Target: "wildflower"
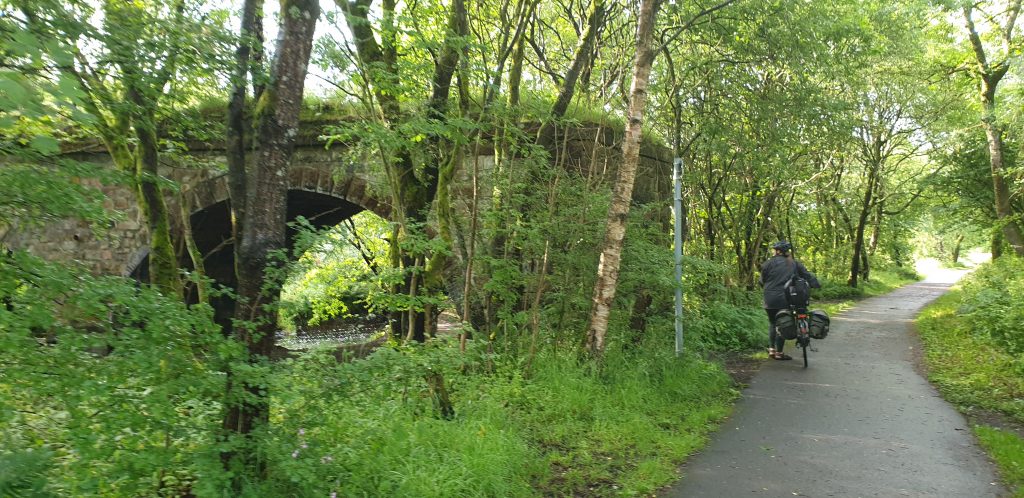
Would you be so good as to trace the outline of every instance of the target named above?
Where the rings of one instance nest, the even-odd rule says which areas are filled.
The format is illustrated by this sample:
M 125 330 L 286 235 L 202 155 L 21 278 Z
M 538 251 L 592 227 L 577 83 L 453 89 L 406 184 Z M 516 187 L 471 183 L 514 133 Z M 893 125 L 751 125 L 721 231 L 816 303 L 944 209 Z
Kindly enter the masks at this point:
M 298 434 L 299 436 L 303 436 L 305 435 L 305 431 L 304 428 L 299 428 L 298 430 Z
M 298 451 L 300 450 L 296 450 L 292 453 L 292 457 L 293 459 L 298 458 L 300 452 Z

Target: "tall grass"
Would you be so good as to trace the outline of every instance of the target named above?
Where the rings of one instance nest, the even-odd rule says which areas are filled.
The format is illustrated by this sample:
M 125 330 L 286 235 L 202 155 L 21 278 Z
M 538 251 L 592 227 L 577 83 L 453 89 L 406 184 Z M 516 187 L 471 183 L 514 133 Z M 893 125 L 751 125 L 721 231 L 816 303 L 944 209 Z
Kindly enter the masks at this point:
M 686 456 L 699 448 L 717 420 L 726 414 L 734 394 L 728 376 L 718 367 L 694 357 L 674 358 L 668 353 L 610 354 L 600 370 L 582 367 L 575 355 L 540 354 L 528 378 L 512 358 L 487 355 L 483 346 L 466 356 L 443 342 L 404 350 L 382 349 L 364 361 L 335 365 L 325 354 L 292 361 L 273 392 L 280 393 L 274 418 L 275 429 L 266 447 L 272 475 L 267 484 L 251 491 L 253 495 L 330 496 L 496 496 L 637 495 L 651 492 L 676 478 L 676 468 Z M 444 373 L 456 414 L 450 421 L 440 417 L 423 377 L 427 371 Z

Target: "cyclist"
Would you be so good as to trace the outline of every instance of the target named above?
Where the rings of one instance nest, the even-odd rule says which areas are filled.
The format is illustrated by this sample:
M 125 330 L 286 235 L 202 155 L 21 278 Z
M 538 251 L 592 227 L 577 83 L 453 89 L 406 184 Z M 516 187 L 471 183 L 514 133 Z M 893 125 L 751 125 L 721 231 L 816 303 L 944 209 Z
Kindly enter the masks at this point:
M 791 357 L 783 353 L 785 338 L 776 332 L 775 321 L 778 312 L 789 307 L 785 291 L 785 285 L 794 274 L 805 279 L 812 288 L 820 288 L 820 284 L 815 276 L 807 270 L 803 264 L 793 258 L 792 253 L 792 245 L 783 239 L 772 245 L 775 254 L 761 265 L 760 283 L 763 287 L 764 305 L 769 321 L 769 345 L 768 352 L 770 357 L 776 360 L 791 360 Z

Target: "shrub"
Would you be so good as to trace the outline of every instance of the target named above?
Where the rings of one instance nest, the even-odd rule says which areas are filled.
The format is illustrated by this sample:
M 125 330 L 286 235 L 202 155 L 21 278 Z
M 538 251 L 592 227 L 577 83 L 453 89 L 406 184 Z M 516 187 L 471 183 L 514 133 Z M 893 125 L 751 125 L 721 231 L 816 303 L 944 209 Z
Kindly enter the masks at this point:
M 189 493 L 191 483 L 209 462 L 204 457 L 215 453 L 213 435 L 220 425 L 224 380 L 221 368 L 239 350 L 223 338 L 208 306 L 187 307 L 151 289 L 119 277 L 95 277 L 63 266 L 46 263 L 20 252 L 0 260 L 0 403 L 0 469 L 0 495 L 9 496 L 41 489 L 59 496 L 132 496 Z
M 738 307 L 723 303 L 712 302 L 708 304 L 701 312 L 698 318 L 688 321 L 687 325 L 689 342 L 697 344 L 700 349 L 711 351 L 742 351 L 760 348 L 768 342 L 767 327 L 767 318 L 762 307 Z
M 964 279 L 963 286 L 964 297 L 958 312 L 967 319 L 973 328 L 972 332 L 986 335 L 996 344 L 1012 355 L 1024 355 L 1024 310 L 1024 258 L 1003 257 L 983 266 Z
M 821 288 L 812 290 L 812 299 L 819 300 L 834 300 L 853 299 L 863 297 L 864 291 L 862 287 L 850 287 L 844 282 L 840 282 L 829 279 L 819 279 L 821 284 Z

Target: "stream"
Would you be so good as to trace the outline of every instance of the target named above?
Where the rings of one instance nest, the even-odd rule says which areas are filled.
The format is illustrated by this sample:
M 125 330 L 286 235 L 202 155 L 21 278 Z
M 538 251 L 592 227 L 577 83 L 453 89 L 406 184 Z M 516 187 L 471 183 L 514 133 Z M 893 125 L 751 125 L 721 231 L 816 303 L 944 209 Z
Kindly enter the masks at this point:
M 304 350 L 327 344 L 334 345 L 366 343 L 383 332 L 387 324 L 386 317 L 372 314 L 368 315 L 332 320 L 313 326 L 300 327 L 295 332 L 278 331 L 277 344 L 282 347 L 292 350 Z

